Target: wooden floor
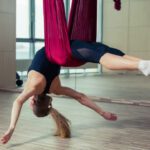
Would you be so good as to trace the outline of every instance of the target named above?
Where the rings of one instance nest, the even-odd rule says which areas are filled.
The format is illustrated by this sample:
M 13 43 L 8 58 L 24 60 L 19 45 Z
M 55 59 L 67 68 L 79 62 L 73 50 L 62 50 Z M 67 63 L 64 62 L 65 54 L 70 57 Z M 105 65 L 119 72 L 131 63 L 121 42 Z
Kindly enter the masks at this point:
M 82 106 L 78 103 L 71 99 L 54 98 L 53 104 L 55 108 L 56 108 L 71 120 L 72 135 L 72 139 L 62 139 L 58 137 L 53 136 L 55 128 L 54 124 L 51 118 L 48 117 L 39 119 L 34 116 L 28 106 L 27 102 L 23 108 L 22 113 L 15 132 L 10 142 L 6 145 L 0 145 L 0 150 L 38 150 L 150 150 L 150 107 L 135 106 L 114 104 L 96 103 L 101 106 L 107 110 L 117 113 L 119 117 L 118 121 L 114 122 L 110 122 L 105 120 L 91 110 L 87 108 Z M 0 92 L 0 135 L 2 135 L 7 128 L 9 123 L 11 108 L 13 101 L 18 94 Z

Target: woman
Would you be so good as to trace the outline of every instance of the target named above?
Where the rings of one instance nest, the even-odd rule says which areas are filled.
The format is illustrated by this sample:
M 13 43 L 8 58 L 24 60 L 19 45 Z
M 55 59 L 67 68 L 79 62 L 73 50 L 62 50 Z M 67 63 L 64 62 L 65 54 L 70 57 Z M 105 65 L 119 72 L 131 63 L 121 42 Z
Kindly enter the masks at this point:
M 57 131 L 56 135 L 63 137 L 70 137 L 70 131 L 68 121 L 67 119 L 52 107 L 51 102 L 51 98 L 45 94 L 49 93 L 53 93 L 57 95 L 64 95 L 69 96 L 73 98 L 83 105 L 87 106 L 96 112 L 105 119 L 113 121 L 117 120 L 117 116 L 115 114 L 105 111 L 93 102 L 84 94 L 76 91 L 72 89 L 61 85 L 60 78 L 59 80 L 60 67 L 56 64 L 49 62 L 45 54 L 44 48 L 43 48 L 37 52 L 34 58 L 30 67 L 29 66 L 28 78 L 25 86 L 23 91 L 17 98 L 14 102 L 13 105 L 11 118 L 10 125 L 8 129 L 2 137 L 0 141 L 4 144 L 7 143 L 10 139 L 13 133 L 16 126 L 17 121 L 19 117 L 21 109 L 25 101 L 30 100 L 30 106 L 34 113 L 38 117 L 43 117 L 51 114 L 56 122 L 57 127 Z M 71 47 L 73 56 L 83 61 L 88 62 L 100 63 L 100 64 L 109 69 L 116 70 L 124 69 L 133 70 L 140 70 L 143 74 L 148 75 L 150 74 L 150 61 L 146 61 L 130 56 L 126 55 L 122 52 L 116 49 L 112 48 L 100 43 L 93 43 L 76 40 L 71 41 Z

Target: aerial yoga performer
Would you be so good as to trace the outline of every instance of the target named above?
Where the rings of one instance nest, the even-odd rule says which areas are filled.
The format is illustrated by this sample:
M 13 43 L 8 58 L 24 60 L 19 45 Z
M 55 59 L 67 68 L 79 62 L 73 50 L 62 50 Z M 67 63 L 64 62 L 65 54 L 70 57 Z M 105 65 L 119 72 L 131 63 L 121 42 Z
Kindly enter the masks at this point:
M 95 42 L 96 40 L 96 10 L 97 0 L 73 0 L 70 15 L 68 26 L 67 30 L 65 15 L 63 7 L 63 3 L 61 0 L 53 1 L 46 0 L 44 4 L 45 32 L 45 47 L 46 55 L 50 62 L 52 62 L 61 66 L 65 66 L 72 67 L 79 66 L 87 62 L 100 63 L 102 66 L 112 70 L 140 70 L 144 75 L 148 76 L 150 73 L 150 61 L 140 59 L 136 57 L 130 56 L 119 50 L 115 48 L 110 47 L 102 43 Z M 121 0 L 114 0 L 115 4 L 115 9 L 120 10 L 121 8 Z M 54 11 L 58 13 L 50 13 Z
M 45 46 L 37 52 L 29 68 L 27 81 L 23 91 L 16 99 L 13 104 L 10 124 L 7 130 L 1 138 L 1 143 L 6 144 L 10 139 L 15 129 L 23 104 L 29 99 L 30 103 L 30 107 L 35 115 L 38 117 L 43 117 L 48 116 L 50 113 L 56 123 L 57 130 L 56 131 L 56 135 L 65 138 L 69 138 L 71 135 L 70 131 L 69 120 L 56 110 L 52 105 L 52 98 L 46 94 L 53 93 L 59 95 L 65 95 L 71 97 L 83 105 L 90 108 L 96 112 L 105 119 L 111 121 L 117 120 L 117 115 L 110 112 L 106 111 L 101 108 L 96 104 L 87 96 L 83 93 L 79 92 L 68 87 L 62 86 L 59 78 L 60 70 L 60 66 L 69 66 L 73 67 L 79 66 L 87 62 L 99 63 L 103 66 L 109 69 L 114 70 L 137 70 L 141 71 L 144 75 L 148 76 L 150 73 L 150 61 L 142 59 L 127 55 L 118 49 L 112 48 L 104 44 L 95 42 L 96 38 L 96 8 L 97 0 L 73 0 L 72 7 L 70 15 L 70 20 L 67 31 L 64 8 L 62 0 L 43 0 L 44 5 L 45 29 Z

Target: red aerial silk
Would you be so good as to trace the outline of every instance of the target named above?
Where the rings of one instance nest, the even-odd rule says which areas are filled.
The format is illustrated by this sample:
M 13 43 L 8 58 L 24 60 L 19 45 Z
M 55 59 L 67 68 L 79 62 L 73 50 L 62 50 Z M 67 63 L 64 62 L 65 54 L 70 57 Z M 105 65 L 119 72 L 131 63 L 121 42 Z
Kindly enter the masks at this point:
M 80 61 L 72 56 L 72 54 L 70 46 L 70 40 L 72 39 L 77 39 L 89 41 L 95 41 L 96 39 L 96 17 L 97 19 L 96 12 L 97 12 L 96 5 L 97 0 L 73 0 L 72 8 L 69 21 L 69 30 L 68 32 L 67 25 L 65 15 L 63 0 L 43 0 L 44 12 L 44 24 L 45 40 L 45 44 L 46 54 L 49 60 L 52 62 L 62 66 L 66 66 L 73 67 L 82 65 L 85 62 Z M 68 37 L 68 33 L 69 31 L 69 35 Z M 70 39 L 69 38 L 70 35 Z
M 97 0 L 73 0 L 70 15 L 69 22 L 68 26 L 69 36 L 71 40 L 75 40 L 77 39 L 87 41 L 95 42 L 96 40 L 96 34 L 97 16 Z
M 115 4 L 114 5 L 115 9 L 119 11 L 120 9 L 121 11 L 121 0 L 114 0 Z

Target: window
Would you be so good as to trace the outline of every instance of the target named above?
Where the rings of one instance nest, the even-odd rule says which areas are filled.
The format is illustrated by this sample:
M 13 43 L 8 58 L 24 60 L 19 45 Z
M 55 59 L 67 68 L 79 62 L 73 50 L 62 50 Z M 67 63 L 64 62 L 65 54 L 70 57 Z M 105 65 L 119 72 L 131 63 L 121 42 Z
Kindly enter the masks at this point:
M 16 31 L 17 38 L 21 37 L 22 38 L 29 38 L 29 13 L 30 13 L 29 9 L 30 11 L 29 6 L 29 0 L 17 0 L 17 13 L 16 18 L 17 16 L 17 20 L 16 25 L 17 23 L 16 29 L 17 33 Z
M 30 38 L 30 16 L 29 18 L 30 14 L 30 2 L 29 0 L 23 1 L 25 0 L 17 0 L 16 3 L 17 6 L 15 7 L 17 8 L 16 15 L 16 36 L 18 40 L 17 39 L 16 48 L 16 59 L 29 59 L 30 57 L 30 45 L 29 41 L 27 44 L 26 40 Z
M 30 43 L 18 42 L 16 44 L 17 49 L 16 50 L 16 59 L 29 59 L 30 57 Z
M 43 3 L 42 2 L 44 1 L 40 0 L 36 0 L 35 3 L 35 38 L 44 39 L 44 25 L 43 10 Z
M 44 42 L 36 42 L 35 45 L 35 52 L 42 48 L 44 46 Z
M 16 47 L 16 59 L 32 59 L 36 51 L 43 47 L 44 45 L 44 29 L 43 10 L 43 1 L 41 0 L 17 0 L 16 2 L 17 14 L 16 25 L 17 23 L 16 30 L 16 35 L 17 40 Z M 67 6 L 66 5 L 68 0 L 64 0 L 65 6 Z

